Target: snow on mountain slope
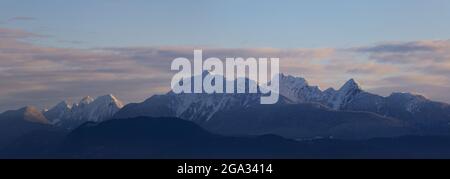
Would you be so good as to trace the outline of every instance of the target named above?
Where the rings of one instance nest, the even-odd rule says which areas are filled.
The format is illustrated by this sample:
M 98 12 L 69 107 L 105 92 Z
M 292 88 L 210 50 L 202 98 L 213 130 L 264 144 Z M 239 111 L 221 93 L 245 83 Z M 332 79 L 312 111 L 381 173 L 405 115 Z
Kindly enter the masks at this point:
M 69 105 L 67 101 L 62 101 L 52 108 L 46 111 L 44 111 L 44 114 L 51 124 L 56 124 L 60 122 L 62 120 L 68 115 L 70 115 L 71 110 L 72 106 L 70 105 Z
M 178 117 L 187 120 L 201 122 L 208 121 L 217 111 L 227 110 L 237 108 L 245 108 L 260 103 L 260 94 L 198 94 L 188 93 L 177 94 L 170 92 L 165 95 L 156 95 L 151 97 L 142 103 L 127 105 L 116 114 L 113 118 L 129 118 L 141 116 L 162 117 Z
M 186 93 L 176 94 L 171 91 L 165 95 L 154 96 L 139 104 L 130 104 L 126 106 L 117 113 L 113 118 L 127 118 L 143 116 L 158 117 L 176 117 L 191 121 L 202 122 L 206 122 L 214 116 L 219 111 L 223 111 L 225 110 L 247 108 L 254 105 L 260 104 L 260 99 L 262 94 L 258 93 L 216 93 L 212 94 L 202 93 L 198 94 L 190 93 Z M 278 103 L 286 103 L 291 100 L 281 96 Z M 253 81 L 245 78 L 245 83 L 247 87 L 247 91 L 250 83 L 256 83 Z M 224 87 L 226 87 L 226 82 L 224 79 Z M 208 75 L 204 71 L 203 76 Z
M 94 99 L 94 98 L 88 96 L 83 98 L 79 103 L 76 103 L 71 106 L 65 101 L 61 102 L 43 114 L 55 125 L 60 126 L 67 128 L 72 128 L 76 127 L 86 121 L 99 122 L 109 119 L 120 109 L 123 107 L 123 103 L 114 96 L 112 95 L 104 95 L 106 96 L 101 96 Z
M 283 74 L 280 74 L 280 94 L 295 103 L 302 103 L 311 102 L 322 101 L 324 97 L 321 90 L 316 86 L 309 86 L 307 81 L 303 78 L 290 76 L 291 75 L 287 76 Z
M 408 93 L 393 93 L 389 96 L 385 97 L 367 92 L 362 89 L 354 79 L 349 79 L 338 91 L 332 88 L 322 91 L 314 86 L 309 86 L 305 79 L 297 77 L 287 76 L 280 74 L 280 95 L 284 96 L 296 103 L 318 103 L 329 107 L 334 110 L 347 111 L 356 111 L 371 112 L 383 116 L 392 117 L 411 122 L 417 124 L 420 129 L 435 132 L 448 130 L 447 126 L 450 122 L 450 105 L 429 100 L 422 96 Z
M 173 96 L 172 100 L 169 106 L 177 111 L 177 117 L 189 120 L 195 120 L 206 121 L 210 119 L 217 111 L 226 110 L 234 108 L 245 108 L 252 105 L 259 104 L 260 95 L 254 94 L 197 94 L 182 94 Z
M 320 90 L 317 86 L 310 86 L 307 81 L 303 78 L 296 77 L 280 74 L 280 99 L 278 104 L 294 104 L 312 103 L 321 105 L 330 110 L 337 111 L 354 111 L 374 113 L 383 117 L 390 117 L 402 120 L 412 124 L 418 130 L 430 134 L 439 134 L 447 132 L 450 121 L 450 105 L 431 101 L 422 96 L 405 93 L 393 93 L 391 96 L 385 97 L 367 92 L 362 89 L 354 79 L 349 80 L 337 90 L 330 88 L 324 91 Z M 177 117 L 183 119 L 205 124 L 214 119 L 217 114 L 225 111 L 238 110 L 246 110 L 255 106 L 260 105 L 260 94 L 208 94 L 204 93 L 200 94 L 175 94 L 171 92 L 164 95 L 156 95 L 151 97 L 142 103 L 136 103 L 127 105 L 115 114 L 113 118 L 130 118 L 142 116 L 155 117 Z
M 150 98 L 144 102 L 139 104 L 134 104 L 128 105 L 117 114 L 114 118 L 126 118 L 142 116 L 163 117 L 177 117 L 188 120 L 197 121 L 208 121 L 216 112 L 234 109 L 246 108 L 260 104 L 260 98 L 262 94 L 257 93 L 253 94 L 248 93 L 244 94 L 208 94 L 204 93 L 198 94 L 176 94 L 170 92 L 165 95 Z M 316 86 L 309 86 L 308 82 L 303 78 L 296 77 L 280 74 L 280 98 L 278 104 L 318 103 L 332 108 L 338 110 L 344 108 L 346 104 L 350 103 L 357 95 L 363 92 L 354 80 L 350 80 L 338 90 L 330 89 L 323 92 Z M 254 81 L 246 79 L 246 85 Z M 157 108 L 162 110 L 156 111 L 150 108 Z M 208 73 L 202 73 L 203 76 Z
M 322 91 L 316 86 L 309 86 L 308 82 L 304 78 L 289 76 L 283 75 L 285 74 L 280 74 L 280 95 L 285 97 L 296 103 L 320 103 L 330 107 L 336 110 L 342 109 L 345 105 L 351 101 L 355 96 L 362 92 L 363 92 L 355 81 L 356 80 L 351 79 L 348 81 L 337 91 L 332 88 Z
M 334 94 L 332 94 L 332 98 L 327 99 L 328 103 L 332 108 L 337 110 L 340 109 L 348 103 L 349 103 L 353 100 L 355 96 L 362 92 L 362 91 L 357 83 L 352 79 L 351 79 L 345 83 L 339 90 L 334 92 Z

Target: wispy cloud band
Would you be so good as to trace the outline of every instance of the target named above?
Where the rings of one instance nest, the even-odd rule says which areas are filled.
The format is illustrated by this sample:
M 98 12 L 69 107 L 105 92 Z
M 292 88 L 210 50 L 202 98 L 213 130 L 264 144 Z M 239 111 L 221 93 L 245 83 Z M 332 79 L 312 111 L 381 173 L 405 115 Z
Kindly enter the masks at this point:
M 304 77 L 309 80 L 311 84 L 319 85 L 322 89 L 329 87 L 338 87 L 349 78 L 354 78 L 361 83 L 364 88 L 377 93 L 384 94 L 397 90 L 417 92 L 438 100 L 450 102 L 450 96 L 442 89 L 450 89 L 450 40 L 384 43 L 372 46 L 344 49 L 322 48 L 309 49 L 239 48 L 181 47 L 136 47 L 83 49 L 46 47 L 23 41 L 30 38 L 46 38 L 44 36 L 16 29 L 0 28 L 0 111 L 13 108 L 17 108 L 28 104 L 46 107 L 66 98 L 79 98 L 86 95 L 100 95 L 108 93 L 114 93 L 129 102 L 142 100 L 156 93 L 163 93 L 169 89 L 172 73 L 169 68 L 172 60 L 178 57 L 185 57 L 192 58 L 194 48 L 203 48 L 205 57 L 280 57 L 282 72 Z

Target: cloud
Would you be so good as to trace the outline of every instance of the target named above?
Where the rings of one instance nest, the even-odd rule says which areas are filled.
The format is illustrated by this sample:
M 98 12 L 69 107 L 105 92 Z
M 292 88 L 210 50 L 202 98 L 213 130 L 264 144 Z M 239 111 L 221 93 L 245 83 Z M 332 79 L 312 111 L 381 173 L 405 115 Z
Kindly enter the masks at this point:
M 83 44 L 84 42 L 83 41 L 73 40 L 59 40 L 56 42 L 60 43 L 71 44 Z
M 420 87 L 420 89 L 428 89 L 429 93 L 425 90 L 420 91 L 428 96 L 440 100 L 450 98 L 441 98 L 449 94 L 435 93 L 436 91 L 443 92 L 439 89 L 445 89 L 450 88 L 450 40 L 424 40 L 422 41 L 386 43 L 384 43 L 372 46 L 353 48 L 348 51 L 360 57 L 366 58 L 366 64 L 371 64 L 384 65 L 384 68 L 391 67 L 396 68 L 396 71 L 386 72 L 375 77 L 368 78 L 372 88 L 377 89 L 385 87 L 384 89 L 410 89 L 407 91 L 418 91 L 413 87 Z M 369 72 L 365 68 L 367 67 L 362 67 L 358 69 L 347 71 L 354 74 Z M 390 88 L 395 85 L 397 88 Z
M 9 21 L 32 21 L 37 20 L 36 18 L 27 16 L 15 16 L 17 17 L 13 17 L 9 19 L 7 20 Z
M 342 68 L 346 68 L 348 69 L 346 72 L 353 75 L 377 75 L 384 74 L 393 73 L 398 71 L 398 68 L 388 65 L 380 64 L 369 62 L 362 64 L 349 64 Z
M 120 54 L 120 51 L 109 51 L 94 49 L 55 48 L 36 45 L 22 40 L 33 37 L 40 37 L 39 35 L 15 29 L 10 29 L 0 28 L 0 101 L 1 111 L 15 107 L 39 103 L 38 106 L 42 107 L 51 105 L 62 99 L 61 96 L 72 97 L 81 97 L 85 95 L 90 95 L 94 96 L 103 94 L 114 93 L 120 96 L 124 96 L 128 102 L 130 100 L 144 99 L 152 94 L 157 93 L 165 86 L 169 88 L 169 68 L 170 62 L 163 57 L 153 56 L 143 56 L 139 58 L 132 56 Z M 148 60 L 152 62 L 142 66 L 141 62 Z M 163 85 L 161 81 L 167 82 L 167 85 Z
M 355 49 L 360 52 L 375 53 L 403 53 L 420 52 L 435 51 L 436 47 L 428 44 L 424 44 L 420 42 L 410 42 L 406 43 L 399 43 L 383 44 L 370 47 L 364 47 Z
M 361 53 L 369 55 L 369 59 L 375 60 L 384 63 L 412 63 L 435 62 L 447 62 L 450 58 L 450 40 L 430 40 L 426 41 L 420 41 L 397 43 L 386 43 L 368 47 L 364 47 L 354 48 L 350 50 L 357 53 Z
M 168 92 L 171 78 L 175 72 L 169 70 L 172 60 L 179 57 L 193 58 L 193 47 L 139 47 L 83 49 L 46 47 L 30 43 L 22 39 L 41 37 L 40 35 L 16 29 L 10 29 L 0 28 L 0 55 L 0 111 L 29 104 L 41 107 L 48 107 L 67 97 L 78 98 L 87 95 L 93 96 L 114 93 L 128 102 L 134 102 L 142 100 L 154 94 Z M 296 66 L 297 70 L 303 68 L 313 70 L 309 64 L 327 57 L 333 53 L 333 49 L 291 49 L 257 48 L 240 49 L 224 48 L 204 48 L 204 58 L 213 57 L 223 58 L 228 57 L 280 57 L 284 67 Z
M 402 75 L 389 77 L 381 79 L 380 83 L 385 85 L 382 86 L 401 86 L 405 84 L 428 85 L 437 85 L 435 86 L 449 84 L 449 79 L 443 76 L 436 76 L 430 75 L 426 76 L 426 75 L 411 74 L 409 75 Z
M 449 41 L 424 41 L 386 44 L 348 49 L 318 48 L 312 49 L 303 48 L 291 49 L 263 48 L 219 48 L 182 46 L 160 47 L 145 47 L 101 48 L 85 49 L 46 47 L 30 43 L 25 39 L 36 38 L 44 38 L 45 36 L 17 29 L 0 28 L 0 111 L 16 108 L 26 105 L 36 105 L 40 107 L 48 107 L 66 98 L 78 99 L 86 95 L 96 96 L 111 93 L 115 94 L 127 102 L 136 102 L 141 101 L 153 94 L 163 93 L 169 90 L 171 77 L 175 72 L 170 70 L 170 65 L 173 59 L 180 57 L 193 58 L 193 49 L 203 49 L 204 58 L 213 57 L 218 57 L 222 59 L 226 57 L 280 57 L 280 70 L 284 73 L 304 77 L 313 85 L 317 85 L 323 89 L 330 87 L 338 88 L 350 78 L 354 78 L 361 83 L 363 88 L 376 92 L 384 93 L 389 90 L 416 91 L 423 93 L 435 99 L 448 99 L 441 96 L 449 96 L 441 89 L 450 89 L 450 64 L 448 56 L 449 51 Z M 421 90 L 413 88 L 419 86 Z
M 28 38 L 44 37 L 46 36 L 36 34 L 34 33 L 29 32 L 18 29 L 2 28 L 0 28 L 0 39 L 12 39 L 14 40 Z

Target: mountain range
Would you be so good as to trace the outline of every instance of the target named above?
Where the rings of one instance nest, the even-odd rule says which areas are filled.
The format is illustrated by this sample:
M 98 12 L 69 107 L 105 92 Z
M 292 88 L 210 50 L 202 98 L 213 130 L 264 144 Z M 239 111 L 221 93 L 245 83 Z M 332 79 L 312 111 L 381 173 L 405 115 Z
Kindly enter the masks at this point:
M 80 102 L 70 105 L 65 101 L 59 103 L 55 106 L 48 110 L 41 111 L 35 107 L 29 106 L 16 110 L 10 110 L 0 114 L 0 148 L 8 144 L 17 138 L 30 133 L 38 131 L 65 131 L 67 132 L 78 127 L 85 122 L 101 122 L 109 119 L 123 106 L 121 101 L 112 95 L 106 95 L 95 98 L 95 99 L 88 96 L 83 98 Z
M 105 120 L 110 119 L 116 112 L 120 110 L 123 106 L 122 102 L 115 96 L 110 94 L 111 95 L 106 95 L 95 98 L 95 99 L 89 96 L 83 98 L 79 103 L 75 103 L 71 105 L 66 101 L 62 101 L 55 106 L 48 110 L 44 111 L 43 115 L 49 120 L 51 124 L 65 128 L 72 129 L 77 127 L 82 124 L 86 122 L 101 122 Z
M 259 100 L 260 94 L 197 94 L 187 93 L 175 94 L 171 92 L 164 95 L 155 95 L 141 103 L 128 104 L 115 114 L 113 118 L 129 118 L 142 116 L 155 117 L 175 117 L 195 122 L 213 132 L 218 132 L 223 134 L 244 135 L 277 134 L 284 137 L 300 139 L 338 137 L 349 139 L 356 139 L 378 137 L 391 137 L 409 134 L 414 135 L 447 135 L 450 131 L 450 108 L 448 104 L 431 101 L 422 96 L 408 93 L 394 93 L 387 97 L 384 97 L 364 91 L 352 78 L 337 90 L 330 88 L 323 91 L 316 86 L 310 86 L 306 79 L 280 74 L 280 101 L 274 105 L 260 105 Z
M 182 119 L 202 128 L 210 135 L 231 136 L 237 137 L 275 135 L 291 140 L 299 141 L 322 140 L 370 140 L 376 138 L 395 138 L 403 136 L 448 136 L 450 132 L 450 108 L 449 104 L 432 101 L 423 96 L 409 93 L 394 93 L 385 97 L 364 91 L 355 80 L 350 79 L 338 89 L 331 88 L 322 90 L 316 86 L 312 86 L 303 78 L 280 74 L 280 99 L 277 104 L 269 105 L 261 105 L 259 100 L 262 94 L 258 93 L 232 94 L 200 94 L 186 93 L 176 94 L 171 91 L 162 95 L 154 95 L 140 103 L 132 103 L 125 105 L 116 97 L 112 95 L 106 95 L 94 98 L 87 96 L 77 103 L 70 104 L 66 99 L 48 110 L 40 111 L 34 107 L 30 106 L 17 110 L 6 111 L 0 115 L 0 149 L 18 150 L 18 146 L 27 146 L 26 148 L 49 151 L 45 145 L 60 146 L 59 141 L 82 151 L 81 144 L 90 149 L 96 146 L 95 142 L 89 142 L 84 140 L 91 140 L 90 135 L 96 133 L 93 126 L 109 126 L 109 121 L 120 121 L 108 129 L 107 133 L 98 133 L 104 137 L 95 140 L 108 140 L 112 146 L 118 136 L 111 138 L 112 130 L 116 130 L 117 135 L 127 132 L 121 126 L 128 126 L 130 131 L 133 127 L 146 129 L 150 124 L 144 121 L 138 125 L 132 124 L 131 120 L 145 117 L 153 119 Z M 161 130 L 173 130 L 165 125 Z M 88 129 L 89 133 L 83 134 L 79 132 Z M 161 137 L 168 134 L 152 134 Z M 247 84 L 252 83 L 250 79 L 245 79 Z M 81 139 L 80 134 L 87 139 Z

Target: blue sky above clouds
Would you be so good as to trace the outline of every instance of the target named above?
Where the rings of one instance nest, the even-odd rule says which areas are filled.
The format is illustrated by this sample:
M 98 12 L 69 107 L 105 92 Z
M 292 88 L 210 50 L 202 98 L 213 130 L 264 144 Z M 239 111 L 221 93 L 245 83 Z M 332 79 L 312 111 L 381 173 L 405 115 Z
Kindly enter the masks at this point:
M 340 1 L 318 0 L 284 0 L 280 1 L 268 0 L 195 0 L 191 1 L 175 0 L 94 0 L 65 1 L 55 0 L 42 0 L 37 2 L 29 0 L 2 0 L 0 15 L 3 21 L 17 17 L 29 17 L 37 21 L 17 20 L 13 22 L 6 22 L 6 26 L 20 27 L 37 33 L 50 35 L 54 38 L 41 43 L 54 46 L 69 45 L 65 42 L 85 42 L 69 44 L 78 47 L 134 46 L 187 45 L 204 45 L 222 47 L 275 47 L 279 48 L 348 47 L 383 41 L 411 41 L 427 39 L 439 39 L 450 36 L 450 23 L 447 22 L 450 17 L 450 2 L 446 0 L 377 0 L 350 0 Z
M 385 96 L 394 91 L 407 91 L 422 94 L 434 100 L 450 102 L 450 35 L 450 1 L 446 0 L 344 0 L 340 1 L 320 0 L 238 0 L 160 0 L 85 0 L 71 1 L 49 0 L 1 0 L 0 5 L 0 111 L 16 108 L 29 104 L 47 107 L 66 98 L 79 98 L 86 95 L 94 96 L 113 93 L 127 102 L 135 102 L 143 100 L 151 95 L 168 91 L 171 75 L 169 71 L 171 59 L 181 56 L 191 56 L 193 47 L 202 48 L 210 56 L 240 55 L 245 56 L 273 56 L 281 58 L 281 72 L 304 77 L 313 85 L 318 85 L 323 89 L 330 87 L 337 88 L 351 77 L 361 83 L 363 88 Z

